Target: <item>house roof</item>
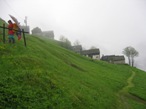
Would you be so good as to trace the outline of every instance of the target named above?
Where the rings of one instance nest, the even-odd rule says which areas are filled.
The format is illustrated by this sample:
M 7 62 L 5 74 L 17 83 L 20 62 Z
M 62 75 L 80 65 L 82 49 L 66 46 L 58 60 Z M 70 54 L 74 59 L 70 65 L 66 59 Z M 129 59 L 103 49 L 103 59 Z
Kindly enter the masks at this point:
M 42 31 L 41 35 L 42 34 L 44 36 L 51 37 L 49 38 L 54 38 L 54 32 L 52 31 Z
M 82 46 L 80 45 L 75 45 L 77 46 L 72 46 L 72 50 L 76 52 L 81 51 L 82 50 Z
M 85 50 L 80 53 L 83 55 L 99 55 L 100 54 L 100 50 L 98 49 L 92 49 L 88 50 Z
M 102 56 L 101 60 L 108 61 L 113 60 L 111 61 L 116 61 L 125 60 L 125 58 L 122 54 L 122 56 L 108 55 L 106 56 Z

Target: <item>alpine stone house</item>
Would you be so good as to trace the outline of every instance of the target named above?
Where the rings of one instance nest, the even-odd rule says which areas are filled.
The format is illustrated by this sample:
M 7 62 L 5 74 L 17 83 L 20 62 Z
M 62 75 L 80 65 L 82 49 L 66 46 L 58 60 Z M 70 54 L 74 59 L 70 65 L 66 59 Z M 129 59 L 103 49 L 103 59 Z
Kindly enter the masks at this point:
M 75 52 L 87 57 L 89 57 L 96 60 L 100 60 L 100 50 L 98 49 L 92 49 L 86 50 L 82 50 L 82 46 L 80 45 L 75 45 L 77 46 L 72 46 L 72 50 Z
M 100 50 L 98 49 L 88 49 L 90 50 L 85 50 L 81 51 L 81 55 L 83 55 L 91 58 L 96 60 L 100 60 Z
M 50 39 L 54 39 L 54 32 L 50 30 L 51 31 L 43 31 L 40 33 L 33 33 L 34 35 L 46 37 Z
M 123 55 L 119 56 L 113 55 L 108 55 L 104 56 L 104 54 L 101 58 L 101 60 L 111 63 L 116 64 L 125 64 L 125 57 Z
M 72 50 L 77 53 L 81 54 L 82 48 L 82 46 L 80 45 L 75 45 L 77 46 L 72 46 Z

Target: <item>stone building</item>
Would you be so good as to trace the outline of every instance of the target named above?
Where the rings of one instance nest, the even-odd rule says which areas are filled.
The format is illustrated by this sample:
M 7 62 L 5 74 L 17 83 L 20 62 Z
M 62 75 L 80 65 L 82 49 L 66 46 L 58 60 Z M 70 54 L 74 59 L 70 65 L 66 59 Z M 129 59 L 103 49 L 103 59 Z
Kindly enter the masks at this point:
M 101 58 L 101 60 L 111 63 L 116 64 L 125 64 L 125 57 L 123 55 L 119 56 L 113 55 L 108 55 L 104 56 L 104 54 Z
M 34 35 L 46 37 L 50 39 L 54 39 L 54 32 L 50 30 L 51 31 L 43 31 L 40 33 L 34 33 Z
M 81 54 L 82 48 L 82 46 L 80 45 L 75 45 L 77 46 L 72 46 L 72 50 L 77 53 Z
M 81 51 L 81 55 L 83 55 L 91 58 L 96 60 L 100 60 L 100 50 L 98 49 L 88 49 L 90 50 L 85 50 Z

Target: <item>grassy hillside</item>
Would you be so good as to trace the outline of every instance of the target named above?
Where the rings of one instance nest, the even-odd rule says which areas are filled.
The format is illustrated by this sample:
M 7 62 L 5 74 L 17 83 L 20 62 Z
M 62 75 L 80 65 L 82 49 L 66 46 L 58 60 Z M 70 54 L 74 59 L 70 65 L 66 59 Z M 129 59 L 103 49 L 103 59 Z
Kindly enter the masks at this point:
M 0 108 L 5 109 L 69 109 L 146 109 L 146 84 L 145 86 L 146 78 L 146 73 L 142 71 L 135 68 L 132 68 L 127 65 L 119 65 L 109 64 L 105 62 L 93 60 L 67 50 L 59 46 L 57 42 L 47 39 L 43 39 L 38 37 L 32 36 L 27 36 L 27 47 L 24 47 L 23 40 L 18 41 L 14 44 L 4 44 L 0 41 L 0 102 Z

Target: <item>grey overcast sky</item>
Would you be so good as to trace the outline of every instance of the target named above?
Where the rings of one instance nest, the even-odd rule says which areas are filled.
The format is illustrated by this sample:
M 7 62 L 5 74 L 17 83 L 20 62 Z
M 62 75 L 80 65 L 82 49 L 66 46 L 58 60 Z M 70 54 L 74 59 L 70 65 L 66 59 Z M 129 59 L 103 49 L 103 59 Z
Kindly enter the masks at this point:
M 146 48 L 145 50 L 146 44 L 146 0 L 0 0 L 0 17 L 7 21 L 10 19 L 9 14 L 10 14 L 16 17 L 23 26 L 24 24 L 24 19 L 26 15 L 28 19 L 28 24 L 31 29 L 35 27 L 40 27 L 44 31 L 49 30 L 53 30 L 55 35 L 55 39 L 59 40 L 57 39 L 62 35 L 69 39 L 73 44 L 77 39 L 84 48 L 88 49 L 92 46 L 99 48 L 102 54 L 107 55 L 122 55 L 122 52 L 125 47 L 130 46 L 134 47 L 139 53 L 139 57 L 135 58 L 135 66 L 146 71 Z

